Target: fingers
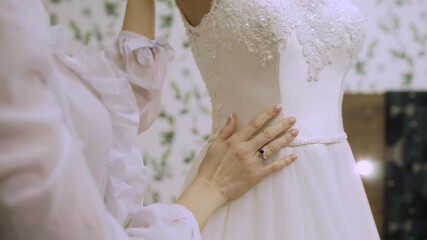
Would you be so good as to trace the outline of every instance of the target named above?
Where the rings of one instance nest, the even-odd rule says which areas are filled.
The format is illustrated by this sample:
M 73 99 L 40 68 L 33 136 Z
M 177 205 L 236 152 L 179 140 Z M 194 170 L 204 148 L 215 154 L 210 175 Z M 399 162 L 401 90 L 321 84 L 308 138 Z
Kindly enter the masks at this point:
M 264 150 L 265 154 L 267 157 L 271 156 L 275 153 L 276 153 L 283 148 L 287 146 L 298 136 L 299 132 L 296 128 L 286 132 L 284 135 L 277 138 L 270 142 L 261 148 Z
M 279 135 L 288 130 L 295 124 L 296 120 L 294 117 L 290 117 L 285 119 L 270 127 L 266 128 L 260 133 L 251 140 L 255 145 L 259 148 L 263 146 L 267 143 L 268 143 L 274 139 Z M 290 137 L 289 136 L 289 134 L 285 134 L 285 137 Z M 279 138 L 283 140 L 285 139 Z M 271 146 L 269 147 L 273 147 L 275 146 Z
M 264 178 L 284 168 L 288 166 L 297 160 L 297 156 L 295 155 L 289 155 L 280 160 L 276 161 L 273 162 L 265 166 L 261 171 L 261 177 Z
M 280 112 L 282 108 L 280 104 L 270 108 L 262 112 L 255 117 L 238 132 L 236 137 L 240 139 L 241 140 L 245 141 L 251 137 L 254 133 L 262 127 L 269 121 L 276 116 Z
M 288 131 L 282 136 L 273 140 L 263 147 L 262 148 L 265 152 L 265 156 L 270 156 L 277 152 L 281 149 L 287 146 L 298 136 L 299 132 L 297 129 L 293 129 Z M 296 154 L 292 154 L 281 159 L 277 161 L 273 161 L 273 162 L 265 166 L 261 171 L 261 177 L 263 178 L 272 174 L 288 166 L 294 162 L 297 158 Z
M 216 140 L 217 142 L 221 142 L 225 141 L 230 137 L 231 137 L 234 132 L 236 126 L 236 122 L 235 118 L 233 114 L 230 114 L 229 119 L 228 117 L 227 123 L 221 130 Z

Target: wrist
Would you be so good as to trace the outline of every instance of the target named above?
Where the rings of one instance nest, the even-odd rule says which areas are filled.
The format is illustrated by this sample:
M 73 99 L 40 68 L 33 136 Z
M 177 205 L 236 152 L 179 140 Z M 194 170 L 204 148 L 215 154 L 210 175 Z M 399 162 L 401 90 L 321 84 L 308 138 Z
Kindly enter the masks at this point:
M 177 203 L 184 206 L 192 212 L 198 222 L 201 229 L 202 229 L 208 220 L 216 210 L 224 205 L 227 201 L 227 199 L 219 190 L 213 183 L 205 179 L 200 178 L 196 178 L 178 199 Z
M 195 189 L 201 189 L 201 193 L 202 192 L 205 194 L 207 199 L 209 197 L 215 205 L 218 208 L 222 207 L 224 204 L 228 202 L 227 198 L 220 189 L 216 182 L 201 177 L 197 177 L 194 181 L 194 182 Z

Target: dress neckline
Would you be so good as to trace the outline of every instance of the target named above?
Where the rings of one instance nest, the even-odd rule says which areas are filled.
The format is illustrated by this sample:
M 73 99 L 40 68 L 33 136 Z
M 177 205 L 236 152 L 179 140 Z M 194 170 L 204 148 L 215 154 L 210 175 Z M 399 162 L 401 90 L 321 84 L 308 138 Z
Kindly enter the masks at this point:
M 195 26 L 190 23 L 185 15 L 180 9 L 178 6 L 178 9 L 181 15 L 183 21 L 186 26 L 186 28 L 193 32 L 194 33 L 199 31 L 210 19 L 214 14 L 219 4 L 223 1 L 219 0 L 211 0 L 211 2 L 209 10 L 200 20 L 198 25 L 195 25 Z

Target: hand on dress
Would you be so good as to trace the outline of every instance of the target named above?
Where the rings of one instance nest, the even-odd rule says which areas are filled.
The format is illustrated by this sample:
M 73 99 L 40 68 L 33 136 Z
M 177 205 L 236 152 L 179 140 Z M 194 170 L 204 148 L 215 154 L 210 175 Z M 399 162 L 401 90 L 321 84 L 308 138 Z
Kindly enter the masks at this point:
M 178 202 L 191 210 L 202 228 L 208 219 L 216 209 L 228 202 L 241 196 L 267 176 L 287 166 L 296 160 L 297 156 L 293 155 L 287 156 L 279 160 L 268 163 L 264 160 L 266 156 L 270 156 L 288 145 L 298 134 L 298 130 L 292 128 L 296 121 L 293 117 L 286 118 L 271 126 L 267 127 L 260 131 L 270 120 L 277 116 L 281 109 L 279 105 L 266 110 L 259 114 L 240 130 L 234 134 L 237 120 L 231 115 L 226 125 L 221 131 L 216 140 L 210 145 L 205 157 L 200 166 L 198 174 L 196 178 L 179 199 Z M 264 152 L 264 154 L 259 153 L 261 148 Z
M 296 121 L 294 117 L 287 118 L 271 126 L 263 129 L 259 134 L 253 135 L 281 111 L 281 107 L 277 106 L 266 110 L 253 119 L 237 133 L 233 134 L 236 126 L 236 119 L 231 115 L 226 126 L 221 131 L 218 137 L 210 146 L 204 159 L 199 169 L 198 178 L 213 185 L 223 197 L 225 202 L 233 200 L 241 196 L 265 177 L 287 166 L 298 158 L 294 155 L 288 156 L 267 165 L 259 150 L 262 149 L 265 156 L 270 156 L 289 144 L 297 135 L 298 131 L 291 128 Z

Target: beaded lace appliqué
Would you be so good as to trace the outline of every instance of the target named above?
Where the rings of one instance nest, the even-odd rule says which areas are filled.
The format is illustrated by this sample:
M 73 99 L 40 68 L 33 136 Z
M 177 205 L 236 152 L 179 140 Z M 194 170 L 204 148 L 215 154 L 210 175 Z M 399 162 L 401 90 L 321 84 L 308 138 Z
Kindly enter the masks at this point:
M 272 45 L 277 42 L 283 42 L 285 48 L 288 39 L 292 32 L 296 33 L 303 48 L 303 52 L 308 65 L 308 80 L 313 82 L 317 80 L 322 69 L 332 62 L 330 50 L 345 46 L 351 58 L 357 57 L 363 43 L 365 32 L 365 25 L 364 18 L 355 6 L 348 0 L 217 0 L 213 0 L 211 12 L 206 15 L 199 26 L 195 28 L 187 25 L 188 32 L 192 43 L 193 52 L 206 81 L 214 74 L 214 65 L 218 52 L 231 52 L 242 47 L 259 56 L 262 64 L 265 64 L 273 59 Z
M 259 57 L 261 65 L 265 65 L 276 56 L 274 45 L 278 43 L 285 48 L 289 37 L 294 33 L 298 38 L 308 66 L 308 81 L 317 81 L 320 73 L 327 65 L 332 63 L 331 50 L 335 48 L 345 48 L 352 59 L 356 58 L 360 51 L 364 40 L 366 27 L 363 16 L 355 6 L 348 0 L 212 0 L 213 2 L 210 12 L 202 19 L 199 26 L 193 27 L 184 20 L 190 39 L 194 56 L 208 89 L 212 104 L 213 134 L 218 132 L 221 113 L 221 100 L 216 97 L 219 88 L 218 83 L 215 79 L 216 71 L 220 70 L 216 65 L 217 61 L 221 61 L 217 55 L 224 56 L 238 50 L 248 51 Z

